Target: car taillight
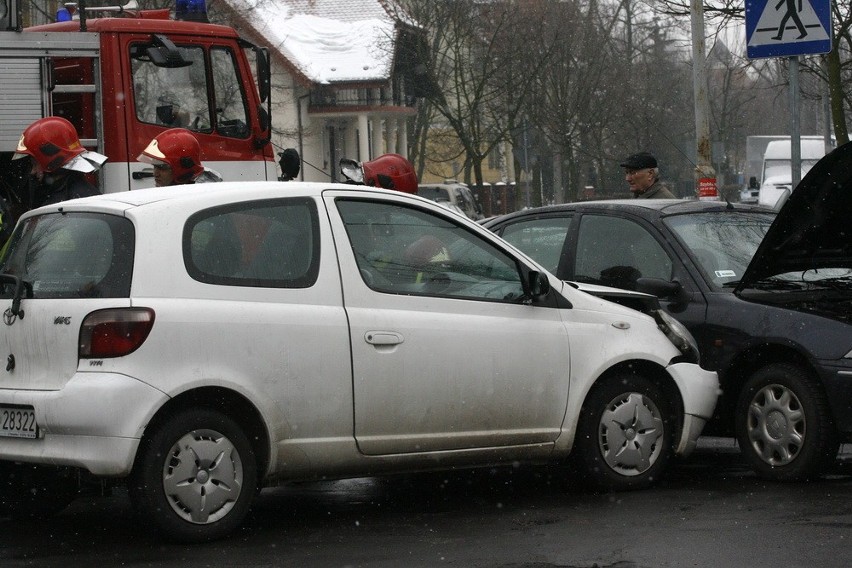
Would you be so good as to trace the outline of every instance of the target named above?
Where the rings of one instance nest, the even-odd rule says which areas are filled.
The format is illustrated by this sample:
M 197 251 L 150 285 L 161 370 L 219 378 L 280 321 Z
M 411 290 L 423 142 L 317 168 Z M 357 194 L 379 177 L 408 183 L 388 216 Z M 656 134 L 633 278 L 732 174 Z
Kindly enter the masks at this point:
M 147 308 L 124 308 L 122 309 L 106 309 L 93 312 L 86 316 L 81 326 L 79 346 L 79 358 L 110 358 L 123 356 L 133 352 L 145 341 L 154 323 L 154 310 Z

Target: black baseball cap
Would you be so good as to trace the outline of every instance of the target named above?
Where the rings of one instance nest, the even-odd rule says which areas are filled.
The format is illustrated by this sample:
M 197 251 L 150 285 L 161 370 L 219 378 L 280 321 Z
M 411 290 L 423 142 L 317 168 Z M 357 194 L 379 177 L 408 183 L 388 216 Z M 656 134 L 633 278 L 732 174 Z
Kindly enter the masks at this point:
M 657 168 L 657 160 L 653 155 L 647 152 L 642 152 L 631 155 L 622 162 L 620 166 L 625 168 L 638 170 L 648 168 Z

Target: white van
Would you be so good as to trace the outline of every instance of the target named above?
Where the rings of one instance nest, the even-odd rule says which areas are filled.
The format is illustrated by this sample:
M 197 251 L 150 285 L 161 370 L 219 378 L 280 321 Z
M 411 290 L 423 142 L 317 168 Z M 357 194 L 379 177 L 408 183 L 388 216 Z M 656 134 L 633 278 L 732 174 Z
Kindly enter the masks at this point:
M 779 202 L 783 196 L 788 195 L 792 190 L 791 143 L 789 139 L 771 141 L 767 146 L 764 155 L 761 183 L 757 203 L 770 207 L 780 206 Z M 802 138 L 800 142 L 801 154 L 801 177 L 805 176 L 815 163 L 826 154 L 825 142 L 821 139 L 808 139 Z

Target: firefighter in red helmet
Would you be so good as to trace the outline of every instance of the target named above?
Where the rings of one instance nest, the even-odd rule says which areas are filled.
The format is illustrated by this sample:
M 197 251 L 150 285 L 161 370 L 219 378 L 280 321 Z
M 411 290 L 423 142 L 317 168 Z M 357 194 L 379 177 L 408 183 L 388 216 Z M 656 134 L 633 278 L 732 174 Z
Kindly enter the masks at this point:
M 340 164 L 341 170 L 344 176 L 353 183 L 395 190 L 413 194 L 417 193 L 418 185 L 414 168 L 410 161 L 398 154 L 390 153 L 379 156 L 371 161 L 360 163 L 350 159 L 341 159 Z
M 13 159 L 29 158 L 31 165 L 30 173 L 33 183 L 29 185 L 28 208 L 57 203 L 70 199 L 99 194 L 98 189 L 86 179 L 85 174 L 96 172 L 108 158 L 96 152 L 86 150 L 81 144 L 75 128 L 67 119 L 51 116 L 36 120 L 25 129 L 20 139 Z
M 378 187 L 416 194 L 417 190 L 417 180 L 412 163 L 399 154 L 389 153 L 378 157 L 374 160 L 362 163 L 365 185 Z
M 195 183 L 197 179 L 205 170 L 201 160 L 201 147 L 198 141 L 190 131 L 180 128 L 174 128 L 162 132 L 153 139 L 136 159 L 141 162 L 152 164 L 154 168 L 154 180 L 157 187 Z

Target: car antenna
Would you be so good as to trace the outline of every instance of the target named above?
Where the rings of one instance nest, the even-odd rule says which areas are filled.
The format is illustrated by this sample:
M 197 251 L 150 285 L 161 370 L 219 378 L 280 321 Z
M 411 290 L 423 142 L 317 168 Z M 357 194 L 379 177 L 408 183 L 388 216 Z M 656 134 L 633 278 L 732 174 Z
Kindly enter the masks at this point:
M 655 123 L 653 125 L 655 129 L 669 144 L 676 149 L 678 153 L 682 155 L 684 159 L 690 163 L 694 168 L 698 167 L 696 163 L 691 160 L 689 156 L 688 156 L 674 143 L 672 141 Z

